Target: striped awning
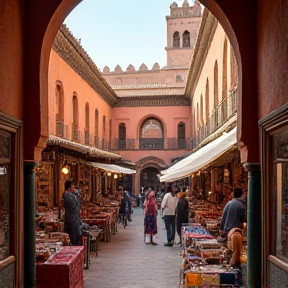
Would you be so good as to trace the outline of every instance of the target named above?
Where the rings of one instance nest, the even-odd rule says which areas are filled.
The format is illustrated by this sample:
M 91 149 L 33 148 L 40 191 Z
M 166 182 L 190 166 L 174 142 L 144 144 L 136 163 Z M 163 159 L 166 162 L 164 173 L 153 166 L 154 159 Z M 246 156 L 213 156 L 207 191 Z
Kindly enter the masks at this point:
M 131 169 L 119 166 L 120 165 L 102 163 L 92 162 L 86 162 L 87 165 L 91 165 L 93 167 L 98 168 L 104 170 L 108 172 L 114 173 L 125 174 L 135 174 L 136 172 L 136 170 Z

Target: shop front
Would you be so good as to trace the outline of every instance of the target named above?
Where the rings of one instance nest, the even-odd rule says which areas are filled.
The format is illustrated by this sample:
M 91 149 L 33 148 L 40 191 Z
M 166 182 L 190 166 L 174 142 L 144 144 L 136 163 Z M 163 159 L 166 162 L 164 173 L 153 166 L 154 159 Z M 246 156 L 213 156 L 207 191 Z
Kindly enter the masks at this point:
M 196 151 L 184 159 L 162 172 L 161 181 L 176 183 L 183 179 L 189 179 L 190 186 L 187 193 L 185 193 L 189 203 L 189 222 L 182 225 L 183 260 L 181 268 L 182 274 L 180 282 L 189 286 L 196 287 L 204 285 L 219 285 L 216 287 L 221 287 L 227 285 L 232 285 L 228 287 L 240 287 L 242 284 L 242 274 L 240 270 L 233 267 L 230 264 L 232 253 L 232 245 L 231 241 L 222 243 L 219 228 L 224 207 L 227 202 L 232 199 L 232 194 L 233 188 L 242 188 L 243 192 L 243 201 L 247 200 L 248 182 L 248 174 L 240 161 L 240 156 L 239 151 L 236 146 L 236 127 L 228 132 L 224 132 L 221 136 Z M 241 233 L 242 237 L 241 264 L 247 264 L 247 242 L 246 229 L 244 228 Z
M 73 178 L 75 184 L 77 189 L 81 190 L 82 198 L 89 201 L 94 198 L 98 192 L 107 193 L 108 186 L 107 183 L 106 175 L 94 169 L 87 161 L 95 161 L 103 163 L 115 163 L 121 161 L 121 156 L 120 155 L 83 145 L 55 136 L 50 136 L 47 142 L 46 147 L 42 153 L 42 160 L 39 166 L 36 170 L 36 205 L 38 210 L 45 210 L 59 207 L 61 203 L 61 198 L 64 191 L 64 184 L 67 179 Z

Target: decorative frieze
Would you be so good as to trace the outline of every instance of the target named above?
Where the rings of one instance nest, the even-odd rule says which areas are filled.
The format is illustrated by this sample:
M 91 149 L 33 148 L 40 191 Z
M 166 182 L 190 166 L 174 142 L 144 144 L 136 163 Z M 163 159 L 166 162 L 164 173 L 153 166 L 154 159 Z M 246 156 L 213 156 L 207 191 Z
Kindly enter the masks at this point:
M 57 34 L 53 43 L 53 48 L 58 55 L 78 74 L 102 97 L 105 101 L 111 105 L 116 102 L 118 97 L 107 82 L 102 76 L 98 68 L 86 52 L 82 47 L 79 42 L 71 33 L 65 25 L 62 25 L 59 30 Z
M 136 97 L 122 97 L 115 103 L 113 107 L 141 107 L 162 106 L 190 106 L 190 99 L 185 97 L 173 96 L 164 96 L 162 97 L 153 98 L 149 97 L 140 97 L 142 98 Z

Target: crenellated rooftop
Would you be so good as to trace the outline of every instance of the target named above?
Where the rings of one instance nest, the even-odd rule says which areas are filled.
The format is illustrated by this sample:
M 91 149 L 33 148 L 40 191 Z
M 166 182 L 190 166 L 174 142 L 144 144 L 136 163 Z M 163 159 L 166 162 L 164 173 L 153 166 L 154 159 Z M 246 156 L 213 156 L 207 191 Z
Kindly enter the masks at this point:
M 189 4 L 187 0 L 185 0 L 180 8 L 176 2 L 173 2 L 170 6 L 170 16 L 165 17 L 168 18 L 175 18 L 182 17 L 180 18 L 187 17 L 201 17 L 201 7 L 199 1 L 195 1 L 195 2 L 194 6 L 189 6 Z
M 127 72 L 129 73 L 133 72 L 138 73 L 136 72 L 154 71 L 161 70 L 160 67 L 160 65 L 156 62 L 153 66 L 151 70 L 148 70 L 147 65 L 144 63 L 141 64 L 138 70 L 136 70 L 134 66 L 131 63 L 126 69 L 126 71 L 122 71 L 124 70 L 118 64 L 115 68 L 112 72 L 108 66 L 104 66 L 102 74 L 117 73 L 123 73 Z M 162 69 L 164 69 L 163 67 Z

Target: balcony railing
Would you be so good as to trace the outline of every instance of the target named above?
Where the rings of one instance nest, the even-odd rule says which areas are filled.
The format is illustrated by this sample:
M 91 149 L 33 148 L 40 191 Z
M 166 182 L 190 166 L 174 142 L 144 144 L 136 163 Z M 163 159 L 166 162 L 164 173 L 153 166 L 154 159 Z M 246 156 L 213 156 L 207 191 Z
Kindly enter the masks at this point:
M 64 132 L 65 128 L 64 130 L 65 124 L 64 126 L 64 121 L 56 121 L 56 136 L 61 137 L 63 138 L 64 136 Z
M 89 145 L 90 144 L 89 133 L 90 132 L 84 131 L 85 138 L 84 139 L 84 143 L 85 145 Z
M 118 149 L 121 150 L 125 150 L 126 148 L 126 140 L 122 140 L 118 139 Z
M 211 116 L 203 126 L 198 129 L 197 134 L 190 142 L 191 147 L 189 148 L 193 149 L 197 147 L 203 140 L 213 133 L 224 124 L 237 112 L 236 95 L 236 90 L 235 90 L 231 92 L 229 96 L 222 101 L 215 109 Z
M 98 136 L 94 136 L 94 145 L 97 149 L 99 146 L 99 137 Z
M 164 139 L 154 138 L 143 138 L 139 140 L 139 149 L 142 150 L 160 150 L 164 149 Z
M 164 139 L 155 138 L 141 139 L 140 140 L 136 139 L 132 139 L 120 140 L 116 138 L 114 138 L 111 143 L 111 149 L 114 150 L 133 150 L 137 149 L 142 150 L 164 150 Z M 178 139 L 176 138 L 167 138 L 167 150 L 192 149 L 191 148 L 191 139 L 189 138 Z
M 80 142 L 80 131 L 78 130 L 78 126 L 76 125 L 72 125 L 72 141 L 79 142 Z

